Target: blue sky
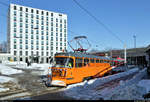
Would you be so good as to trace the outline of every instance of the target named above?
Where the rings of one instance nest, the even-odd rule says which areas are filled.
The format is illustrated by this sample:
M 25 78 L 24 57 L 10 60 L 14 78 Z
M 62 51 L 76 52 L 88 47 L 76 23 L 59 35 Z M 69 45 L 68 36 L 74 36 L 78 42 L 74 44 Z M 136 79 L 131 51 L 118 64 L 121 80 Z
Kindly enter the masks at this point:
M 150 0 L 76 0 L 102 22 L 110 29 L 122 40 L 127 44 L 127 48 L 130 48 L 134 47 L 134 42 L 133 35 L 137 35 L 137 47 L 139 47 L 146 46 L 150 44 L 150 39 L 149 41 L 150 35 Z M 26 6 L 29 6 L 35 8 L 43 9 L 51 11 L 64 13 L 68 15 L 68 30 L 72 30 L 75 34 L 72 33 L 68 31 L 68 40 L 70 40 L 75 36 L 80 35 L 84 35 L 88 37 L 88 39 L 92 46 L 92 48 L 96 48 L 96 45 L 98 45 L 97 50 L 101 50 L 109 48 L 123 48 L 123 44 L 106 30 L 94 20 L 85 12 L 74 3 L 73 0 L 4 0 L 0 2 L 3 2 L 9 4 L 9 2 Z M 4 6 L 0 4 L 0 10 L 1 8 L 0 17 L 0 42 L 5 41 L 7 37 L 6 32 L 7 22 L 7 18 L 6 18 L 8 7 Z

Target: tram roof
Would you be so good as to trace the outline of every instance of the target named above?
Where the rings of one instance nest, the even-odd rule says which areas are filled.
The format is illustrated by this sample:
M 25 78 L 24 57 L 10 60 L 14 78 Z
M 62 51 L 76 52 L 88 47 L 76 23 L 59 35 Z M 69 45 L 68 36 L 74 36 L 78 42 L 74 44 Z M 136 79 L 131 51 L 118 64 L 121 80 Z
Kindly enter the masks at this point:
M 123 61 L 121 60 L 120 60 L 112 58 L 105 57 L 93 55 L 85 53 L 77 52 L 76 53 L 72 52 L 62 52 L 60 53 L 56 53 L 55 56 L 69 56 L 80 57 L 93 58 L 97 58 L 106 60 L 110 60 Z

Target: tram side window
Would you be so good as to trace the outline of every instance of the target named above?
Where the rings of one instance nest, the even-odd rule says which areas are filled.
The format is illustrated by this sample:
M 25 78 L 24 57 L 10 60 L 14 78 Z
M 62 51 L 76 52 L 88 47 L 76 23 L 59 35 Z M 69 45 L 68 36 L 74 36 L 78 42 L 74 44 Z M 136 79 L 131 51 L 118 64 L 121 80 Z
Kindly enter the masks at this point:
M 95 62 L 94 59 L 90 59 L 90 62 L 93 63 Z
M 106 59 L 105 61 L 104 59 L 104 63 L 107 63 Z
M 99 59 L 96 59 L 96 63 L 99 63 Z
M 68 66 L 72 68 L 73 66 L 74 68 L 73 64 L 73 60 L 74 59 L 70 58 L 68 64 Z
M 100 63 L 103 63 L 103 61 L 104 60 L 100 59 Z
M 89 59 L 87 58 L 85 59 L 84 60 L 84 66 L 85 66 L 89 63 Z
M 82 62 L 84 61 L 80 58 L 76 58 L 76 61 L 75 66 L 78 67 L 82 67 Z

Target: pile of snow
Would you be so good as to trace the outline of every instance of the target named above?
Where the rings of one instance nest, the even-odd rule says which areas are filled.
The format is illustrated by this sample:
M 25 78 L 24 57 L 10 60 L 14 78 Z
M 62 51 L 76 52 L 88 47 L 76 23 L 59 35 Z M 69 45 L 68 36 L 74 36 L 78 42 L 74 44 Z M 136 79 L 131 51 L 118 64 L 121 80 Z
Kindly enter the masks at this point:
M 0 84 L 1 84 L 11 81 L 15 81 L 15 79 L 10 77 L 2 76 L 0 76 Z M 4 86 L 2 85 L 0 85 L 0 92 L 10 91 L 9 90 L 9 88 L 4 88 Z
M 9 75 L 13 74 L 22 73 L 22 70 L 17 70 L 7 66 L 0 64 L 0 73 L 5 75 Z
M 146 93 L 150 92 L 150 80 L 141 80 L 140 82 L 139 80 L 138 86 L 143 87 L 146 89 Z
M 19 62 L 21 63 L 17 63 L 15 67 L 18 68 L 22 68 L 23 69 L 27 68 L 27 63 L 23 62 Z
M 111 97 L 106 97 L 105 99 L 109 100 L 107 99 L 112 100 L 140 100 L 144 99 L 143 96 L 143 95 L 146 91 L 145 88 L 139 86 L 135 84 L 132 84 L 132 85 L 125 87 L 127 88 L 119 89 L 115 92 L 112 92 L 114 93 L 109 96 Z
M 14 78 L 4 76 L 0 76 L 0 83 L 5 83 L 10 81 L 14 81 Z
M 9 91 L 9 88 L 0 88 L 0 92 L 4 92 Z
M 106 100 L 125 100 L 123 99 L 128 100 L 143 99 L 143 95 L 146 93 L 146 89 L 141 85 L 143 84 L 138 85 L 137 83 L 141 80 L 144 75 L 146 75 L 146 69 L 144 69 L 137 74 L 131 79 L 126 81 L 121 81 L 120 84 L 121 85 L 119 85 L 113 89 L 106 92 L 105 91 L 105 95 L 103 92 L 102 97 Z
M 101 78 L 94 79 L 89 81 L 84 81 L 84 82 L 71 85 L 69 85 L 66 89 L 64 93 L 68 96 L 70 96 L 76 99 L 100 99 L 103 97 L 100 95 L 104 93 L 104 91 L 103 89 L 103 93 L 97 92 L 96 93 L 94 89 L 96 89 L 94 88 L 101 86 L 99 85 L 103 85 L 103 84 L 116 79 L 119 78 L 126 76 L 139 71 L 139 69 L 138 68 L 134 68 L 134 69 L 129 70 L 126 72 L 119 73 L 114 75 L 108 76 Z M 109 91 L 108 88 L 107 91 Z
M 126 66 L 121 66 L 117 67 L 111 70 L 114 71 L 125 71 L 129 68 Z

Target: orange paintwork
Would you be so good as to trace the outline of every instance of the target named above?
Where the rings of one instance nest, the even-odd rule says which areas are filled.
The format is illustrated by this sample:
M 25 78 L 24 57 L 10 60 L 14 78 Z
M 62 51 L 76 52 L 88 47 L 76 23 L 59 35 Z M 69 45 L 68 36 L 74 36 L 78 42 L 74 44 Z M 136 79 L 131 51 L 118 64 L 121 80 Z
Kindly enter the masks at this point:
M 110 65 L 110 63 L 88 63 L 87 65 L 83 66 L 84 62 L 82 65 L 82 67 L 78 67 L 76 68 L 75 66 L 75 57 L 69 57 L 73 59 L 74 63 L 73 68 L 58 68 L 52 67 L 52 82 L 57 80 L 61 81 L 65 83 L 64 86 L 75 83 L 77 83 L 81 82 L 85 79 L 83 78 L 94 77 L 98 77 L 102 76 L 106 73 L 110 71 L 113 68 Z M 65 56 L 55 56 L 58 57 L 67 57 Z M 61 76 L 60 74 L 61 71 Z

